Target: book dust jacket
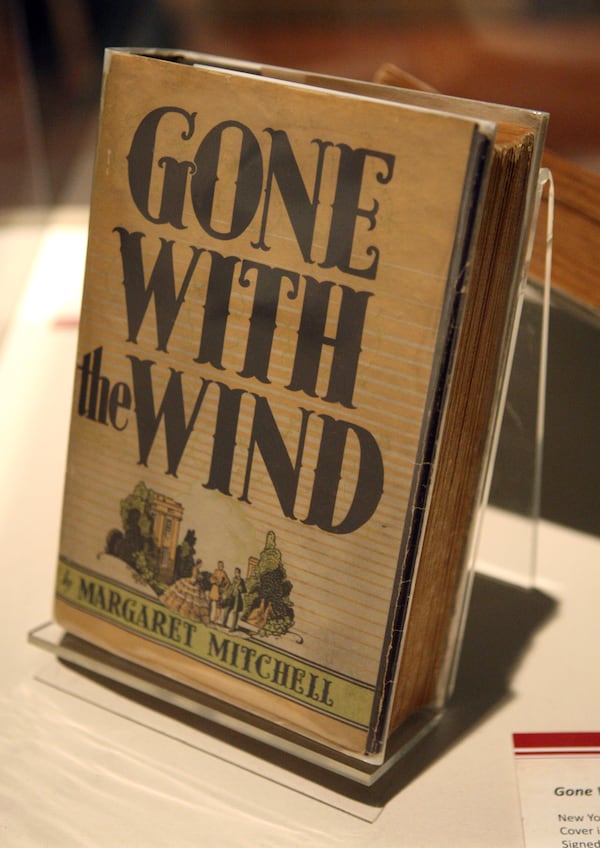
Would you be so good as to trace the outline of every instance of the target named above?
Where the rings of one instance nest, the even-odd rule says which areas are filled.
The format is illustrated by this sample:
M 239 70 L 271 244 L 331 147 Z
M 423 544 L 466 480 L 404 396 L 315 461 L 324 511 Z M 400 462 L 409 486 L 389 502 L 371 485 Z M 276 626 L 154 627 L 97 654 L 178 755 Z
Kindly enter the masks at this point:
M 107 56 L 77 360 L 56 596 L 56 619 L 69 631 L 120 655 L 339 750 L 361 754 L 374 750 L 374 730 L 385 720 L 380 705 L 392 671 L 387 664 L 406 556 L 428 442 L 438 437 L 435 406 L 443 380 L 443 352 L 460 305 L 463 266 L 470 246 L 469 215 L 475 200 L 474 154 L 483 137 L 471 120 L 217 68 L 191 66 L 115 51 Z

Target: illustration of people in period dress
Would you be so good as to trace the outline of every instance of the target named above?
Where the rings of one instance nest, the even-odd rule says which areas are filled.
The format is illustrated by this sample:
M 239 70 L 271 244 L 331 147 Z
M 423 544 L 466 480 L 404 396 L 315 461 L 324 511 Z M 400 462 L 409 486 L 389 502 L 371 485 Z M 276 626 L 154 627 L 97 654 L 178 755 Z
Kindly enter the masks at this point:
M 200 573 L 202 562 L 198 559 L 194 565 L 190 577 L 181 578 L 169 586 L 164 592 L 161 597 L 162 602 L 173 611 L 187 618 L 207 624 L 209 617 L 209 604 L 202 586 Z
M 222 624 L 223 606 L 224 597 L 231 583 L 230 579 L 225 570 L 223 561 L 219 561 L 210 578 L 211 587 L 209 593 L 210 610 L 209 617 L 209 622 L 213 624 Z
M 233 579 L 226 595 L 225 606 L 224 626 L 228 627 L 229 621 L 231 616 L 231 629 L 232 631 L 237 629 L 239 615 L 243 609 L 244 603 L 243 595 L 247 592 L 245 582 L 241 575 L 241 569 L 236 566 Z

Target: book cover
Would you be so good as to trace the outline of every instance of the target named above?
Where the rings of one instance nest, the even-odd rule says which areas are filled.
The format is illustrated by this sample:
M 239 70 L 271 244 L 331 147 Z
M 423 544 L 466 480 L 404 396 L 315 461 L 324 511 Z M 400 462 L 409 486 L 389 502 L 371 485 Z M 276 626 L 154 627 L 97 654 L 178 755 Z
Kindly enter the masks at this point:
M 435 447 L 443 436 L 443 414 L 494 129 L 487 121 L 220 68 L 109 50 L 106 63 L 77 359 L 55 606 L 56 618 L 70 633 L 338 750 L 360 755 L 378 753 L 394 672 L 387 657 L 398 654 L 398 603 L 408 604 L 406 559 L 414 556 Z

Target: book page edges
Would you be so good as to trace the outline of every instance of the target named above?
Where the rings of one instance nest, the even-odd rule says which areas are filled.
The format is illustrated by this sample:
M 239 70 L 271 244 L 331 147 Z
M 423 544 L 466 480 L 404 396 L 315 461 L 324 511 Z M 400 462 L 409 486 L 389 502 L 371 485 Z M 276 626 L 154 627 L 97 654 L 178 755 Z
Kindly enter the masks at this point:
M 406 522 L 399 569 L 387 632 L 387 647 L 380 672 L 378 702 L 369 742 L 371 751 L 378 751 L 389 733 L 397 695 L 402 688 L 398 673 L 411 620 L 410 611 L 414 594 L 414 585 L 418 577 L 423 537 L 428 524 L 433 486 L 435 480 L 438 457 L 443 443 L 446 417 L 466 301 L 465 296 L 470 286 L 478 234 L 484 211 L 493 147 L 491 139 L 474 128 L 471 151 L 465 177 L 461 210 L 456 230 L 453 254 L 447 280 L 442 319 L 434 364 L 432 369 L 426 411 L 423 419 L 409 509 L 410 518 Z M 432 706 L 431 700 L 425 700 L 416 708 Z
M 448 694 L 453 658 L 461 640 L 461 614 L 469 587 L 468 570 L 472 565 L 475 518 L 480 509 L 492 433 L 498 414 L 499 387 L 507 364 L 507 343 L 517 308 L 524 237 L 528 231 L 527 202 L 528 184 L 537 184 L 537 169 L 532 168 L 534 140 L 532 136 L 520 148 L 506 148 L 496 156 L 492 190 L 479 238 L 473 284 L 487 293 L 486 280 L 494 278 L 489 295 L 504 318 L 499 322 L 492 321 L 494 309 L 487 310 L 476 305 L 466 317 L 467 327 L 462 329 L 458 359 L 461 364 L 474 337 L 469 327 L 478 326 L 480 313 L 483 328 L 474 358 L 488 362 L 488 373 L 475 394 L 481 410 L 471 413 L 469 405 L 462 402 L 467 418 L 463 421 L 460 398 L 465 391 L 474 401 L 468 369 L 454 373 L 450 390 L 450 406 L 444 422 L 446 447 L 450 439 L 464 445 L 456 451 L 463 457 L 458 466 L 448 450 L 441 454 L 432 485 L 432 502 L 436 503 L 423 534 L 422 571 L 416 577 L 413 591 L 417 599 L 404 642 L 399 667 L 399 678 L 392 706 L 391 729 L 397 728 L 423 701 L 438 707 L 442 706 Z M 502 186 L 501 175 L 506 159 L 520 161 L 513 191 L 505 192 L 502 210 L 493 202 Z M 436 555 L 436 538 L 441 535 L 452 541 L 456 555 L 450 562 L 441 551 Z M 446 614 L 434 623 L 427 612 L 433 603 L 446 605 Z M 498 232 L 498 216 L 507 222 L 503 245 L 499 245 L 490 237 Z M 464 462 L 467 490 L 462 492 L 455 475 Z M 455 507 L 460 495 L 464 499 L 458 528 Z M 470 422 L 468 438 L 460 440 L 460 433 L 466 421 Z M 499 248 L 501 259 L 491 266 L 490 254 Z M 445 494 L 454 486 L 452 503 L 444 507 Z M 432 572 L 430 559 L 436 562 L 441 558 L 447 561 Z M 421 683 L 405 685 L 405 675 L 419 679 Z M 415 631 L 421 634 L 420 645 Z

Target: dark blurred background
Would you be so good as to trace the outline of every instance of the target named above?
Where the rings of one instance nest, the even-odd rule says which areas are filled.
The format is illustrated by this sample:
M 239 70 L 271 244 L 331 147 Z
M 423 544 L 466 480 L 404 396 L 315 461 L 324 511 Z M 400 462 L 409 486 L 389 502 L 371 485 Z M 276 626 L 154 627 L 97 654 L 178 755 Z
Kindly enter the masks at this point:
M 102 53 L 105 46 L 154 46 L 177 47 L 370 80 L 381 63 L 391 61 L 446 93 L 542 109 L 552 113 L 549 144 L 556 152 L 597 170 L 600 166 L 600 3 L 596 0 L 340 0 L 296 0 L 292 3 L 257 0 L 3 0 L 0 22 L 1 117 L 0 148 L 1 206 L 40 199 L 57 201 L 65 187 L 73 157 L 87 141 L 90 124 L 95 120 L 100 83 Z
M 0 226 L 20 209 L 70 203 L 87 204 L 89 200 L 103 51 L 106 46 L 153 46 L 176 47 L 370 80 L 380 65 L 390 61 L 446 93 L 545 110 L 551 113 L 548 145 L 556 154 L 585 168 L 597 178 L 600 173 L 600 2 L 596 0 L 343 0 L 296 0 L 292 3 L 258 0 L 3 0 L 0 9 Z M 600 314 L 596 308 L 600 271 L 592 304 L 561 294 L 553 299 L 550 342 L 542 515 L 586 532 L 600 533 L 600 469 L 598 444 L 600 384 Z M 509 426 L 500 446 L 500 471 L 492 491 L 494 503 L 522 511 L 528 510 L 528 496 L 514 470 L 527 471 L 527 449 L 520 446 L 527 418 L 535 412 L 509 408 Z M 525 384 L 516 390 L 532 398 L 527 376 L 536 353 L 539 307 L 534 303 L 527 307 L 527 321 L 516 359 Z

